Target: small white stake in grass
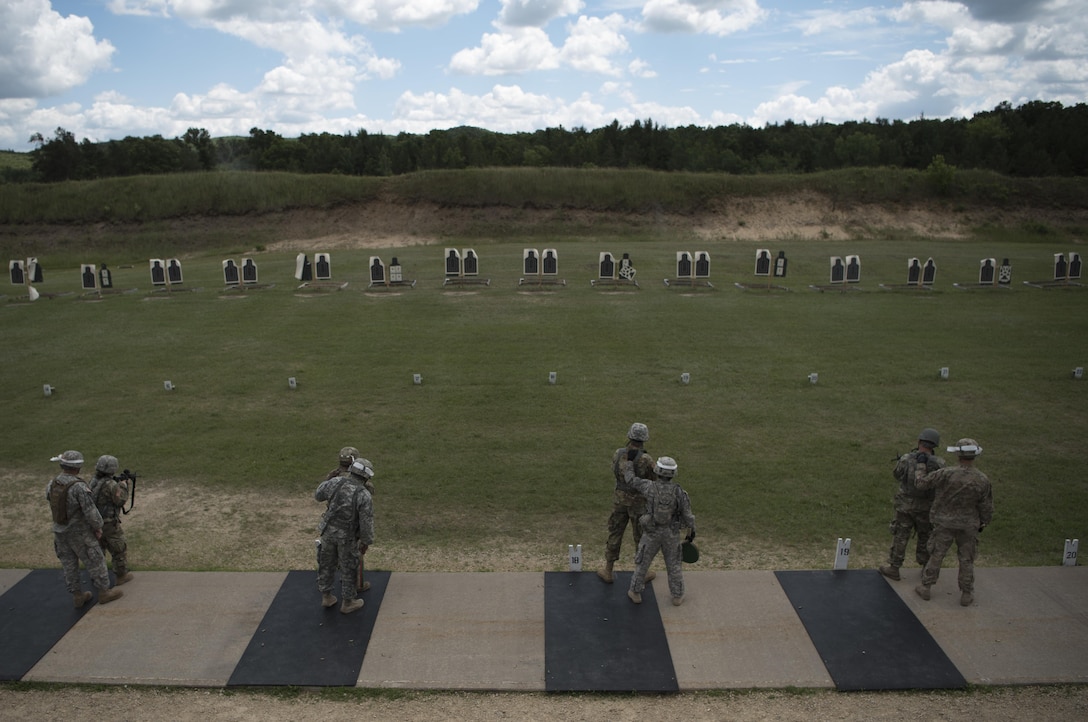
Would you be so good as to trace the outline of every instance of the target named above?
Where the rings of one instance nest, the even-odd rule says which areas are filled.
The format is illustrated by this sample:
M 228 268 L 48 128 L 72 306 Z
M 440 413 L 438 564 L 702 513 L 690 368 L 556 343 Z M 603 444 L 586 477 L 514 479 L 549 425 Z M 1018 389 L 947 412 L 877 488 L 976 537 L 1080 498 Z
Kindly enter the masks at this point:
M 582 571 L 582 545 L 578 544 L 576 547 L 573 545 L 568 545 L 568 551 L 570 567 L 570 571 L 574 571 L 578 572 Z
M 413 375 L 413 383 L 416 385 L 421 385 L 422 383 L 422 378 L 421 374 L 418 374 L 418 373 Z
M 1082 379 L 1084 372 L 1083 367 L 1076 367 L 1073 371 L 1073 379 Z
M 288 384 L 289 388 L 293 390 L 297 388 L 297 381 L 295 377 L 289 377 L 288 380 Z
M 1063 557 L 1063 566 L 1077 566 L 1077 559 L 1079 543 L 1079 539 L 1065 539 L 1065 549 Z
M 811 384 L 816 385 L 818 382 L 818 373 L 814 372 L 808 375 L 808 379 Z
M 55 389 L 49 384 L 44 384 L 43 387 L 44 397 L 50 397 Z
M 686 372 L 682 373 L 680 378 L 681 382 L 686 385 L 690 383 L 690 374 Z
M 549 376 L 548 378 L 549 384 L 554 385 L 557 383 L 557 372 L 549 372 Z
M 949 377 L 949 367 L 941 367 L 939 370 L 939 375 L 942 380 L 947 380 Z
M 851 543 L 851 538 L 838 538 L 834 564 L 834 570 L 845 570 L 848 566 Z
M 174 386 L 170 380 L 166 380 L 165 382 L 164 380 L 164 388 L 166 391 L 170 391 L 174 390 Z

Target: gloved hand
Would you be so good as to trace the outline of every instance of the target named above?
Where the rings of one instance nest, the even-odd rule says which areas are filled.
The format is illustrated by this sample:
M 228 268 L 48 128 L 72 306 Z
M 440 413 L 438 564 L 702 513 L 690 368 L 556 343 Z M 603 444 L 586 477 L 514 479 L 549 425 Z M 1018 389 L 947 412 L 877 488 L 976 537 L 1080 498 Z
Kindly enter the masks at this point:
M 686 536 L 685 541 L 690 543 L 693 542 L 694 538 L 695 538 L 696 534 L 695 530 L 690 530 L 688 535 Z
M 929 456 L 926 452 L 922 451 L 918 451 L 915 456 L 916 461 L 921 464 L 927 464 Z
M 981 534 L 985 528 L 985 525 L 981 525 L 978 529 L 978 532 Z

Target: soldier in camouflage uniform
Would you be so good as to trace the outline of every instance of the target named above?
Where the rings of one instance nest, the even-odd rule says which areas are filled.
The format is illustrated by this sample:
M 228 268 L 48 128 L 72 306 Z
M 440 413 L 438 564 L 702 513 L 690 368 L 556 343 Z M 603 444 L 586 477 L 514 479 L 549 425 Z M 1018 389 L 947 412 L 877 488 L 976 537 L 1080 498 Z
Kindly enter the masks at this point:
M 127 557 L 127 544 L 121 525 L 121 515 L 124 504 L 129 499 L 130 481 L 127 475 L 120 479 L 114 479 L 119 467 L 118 459 L 111 455 L 102 455 L 96 463 L 96 474 L 90 485 L 91 495 L 103 521 L 103 526 L 101 542 L 104 548 L 110 552 L 113 567 L 116 577 L 115 585 L 120 586 L 132 580 L 135 576 L 128 570 Z
M 660 549 L 666 565 L 669 589 L 674 607 L 682 604 L 685 592 L 682 569 L 681 544 L 679 533 L 681 528 L 688 528 L 687 542 L 695 539 L 695 519 L 692 513 L 688 495 L 674 480 L 678 467 L 674 459 L 664 456 L 657 459 L 653 475 L 649 478 L 639 478 L 634 475 L 631 462 L 625 459 L 621 463 L 626 482 L 641 493 L 645 499 L 645 508 L 640 520 L 642 532 L 635 559 L 636 567 L 631 579 L 628 596 L 636 604 L 641 603 L 649 565 Z
M 328 473 L 326 480 L 349 475 L 351 464 L 362 455 L 356 447 L 347 446 L 340 449 L 338 460 L 339 466 Z M 372 588 L 370 582 L 364 580 L 364 561 L 363 557 L 365 550 L 360 545 L 359 556 L 359 564 L 356 576 L 357 590 L 360 594 Z M 372 496 L 375 488 L 369 479 L 363 484 Z
M 989 478 L 974 466 L 974 460 L 983 450 L 973 438 L 963 438 L 947 450 L 958 456 L 958 465 L 936 471 L 925 476 L 918 483 L 919 488 L 935 490 L 930 516 L 934 528 L 930 541 L 930 557 L 922 573 L 921 583 L 914 591 L 925 600 L 930 600 L 930 588 L 937 581 L 944 557 L 952 544 L 956 544 L 959 564 L 958 585 L 961 592 L 960 604 L 967 607 L 973 602 L 974 562 L 977 554 L 978 536 L 993 519 L 992 487 Z
M 621 462 L 625 460 L 632 460 L 635 465 L 635 476 L 648 477 L 653 475 L 654 461 L 643 448 L 649 436 L 648 427 L 644 424 L 636 422 L 631 425 L 628 434 L 628 443 L 615 451 L 612 460 L 612 469 L 615 481 L 612 512 L 608 520 L 608 536 L 606 544 L 605 566 L 596 573 L 606 583 L 613 584 L 613 567 L 620 554 L 621 545 L 626 528 L 630 521 L 636 549 L 642 536 L 642 532 L 638 521 L 644 510 L 645 500 L 624 478 Z M 652 580 L 655 575 L 650 571 L 647 581 Z
M 91 598 L 91 593 L 82 591 L 78 564 L 83 562 L 99 592 L 99 603 L 104 604 L 123 596 L 121 589 L 111 589 L 103 552 L 98 540 L 102 537 L 103 520 L 93 501 L 89 487 L 78 475 L 84 460 L 81 452 L 70 450 L 50 460 L 59 463 L 62 471 L 47 484 L 45 495 L 52 512 L 55 552 L 62 565 L 67 589 L 72 595 L 75 608 L 82 608 Z
M 364 601 L 357 597 L 356 577 L 360 554 L 364 554 L 373 540 L 373 513 L 371 496 L 364 483 L 374 476 L 373 466 L 367 459 L 359 458 L 352 463 L 348 474 L 323 481 L 315 492 L 314 499 L 328 503 L 319 525 L 320 538 L 318 544 L 318 586 L 322 596 L 322 607 L 333 607 L 338 601 L 332 593 L 336 571 L 340 570 L 342 598 L 340 613 L 352 613 L 363 607 Z
M 933 498 L 933 491 L 917 489 L 917 481 L 926 474 L 945 467 L 945 461 L 933 453 L 940 442 L 940 435 L 935 429 L 925 428 L 919 433 L 917 447 L 897 459 L 893 475 L 899 483 L 899 489 L 894 500 L 895 518 L 891 524 L 893 538 L 887 564 L 878 568 L 881 574 L 896 581 L 900 580 L 900 568 L 904 562 L 906 549 L 912 534 L 917 533 L 915 552 L 917 564 L 924 567 L 929 558 L 928 543 L 932 528 L 930 521 L 930 508 Z

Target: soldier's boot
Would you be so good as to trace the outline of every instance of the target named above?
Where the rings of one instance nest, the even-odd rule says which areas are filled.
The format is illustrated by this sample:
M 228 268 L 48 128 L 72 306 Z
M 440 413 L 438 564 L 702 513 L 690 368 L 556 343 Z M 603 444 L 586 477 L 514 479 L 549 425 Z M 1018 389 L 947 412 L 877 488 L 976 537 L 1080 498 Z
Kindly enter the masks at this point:
M 973 595 L 970 591 L 965 591 L 961 593 L 960 605 L 965 607 L 971 605 L 973 601 Z
M 879 572 L 884 576 L 890 579 L 897 581 L 901 579 L 899 568 L 900 567 L 890 565 L 883 565 L 879 567 Z
M 613 577 L 613 571 L 614 561 L 608 560 L 602 569 L 597 570 L 597 576 L 603 581 L 608 584 L 612 584 L 614 580 Z
M 127 583 L 133 579 L 134 577 L 133 573 L 127 571 L 121 572 L 123 573 L 118 573 L 115 582 L 115 586 L 119 586 Z
M 98 602 L 100 604 L 105 604 L 120 598 L 123 596 L 123 591 L 115 588 L 99 591 Z
M 630 590 L 626 593 L 630 600 L 636 604 L 640 604 L 642 601 L 642 597 L 640 593 Z
M 339 611 L 343 614 L 349 614 L 361 609 L 364 605 L 364 600 L 358 598 L 342 603 Z
M 88 590 L 84 592 L 77 592 L 73 593 L 73 603 L 75 608 L 81 608 L 91 599 L 92 595 Z
M 656 578 L 656 573 L 652 571 L 648 571 L 645 576 L 644 582 L 648 583 L 652 581 L 652 580 Z
M 672 602 L 673 606 L 678 606 L 682 605 L 684 598 L 683 596 L 672 597 Z
M 362 585 L 356 590 L 360 593 L 367 591 L 371 588 L 371 583 L 368 581 L 364 581 Z
M 929 601 L 931 597 L 930 588 L 931 585 L 921 584 L 915 587 L 916 593 L 924 600 Z
M 329 608 L 335 605 L 338 601 L 337 597 L 330 592 L 322 592 L 322 598 L 321 603 L 324 608 Z

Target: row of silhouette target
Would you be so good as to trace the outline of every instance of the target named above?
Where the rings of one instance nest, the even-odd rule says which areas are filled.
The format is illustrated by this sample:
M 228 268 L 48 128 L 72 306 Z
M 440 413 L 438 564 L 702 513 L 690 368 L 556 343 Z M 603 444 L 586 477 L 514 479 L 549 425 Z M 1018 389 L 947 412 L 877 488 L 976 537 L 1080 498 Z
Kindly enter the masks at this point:
M 480 272 L 479 255 L 472 249 L 446 248 L 445 253 L 445 273 L 447 278 L 476 277 Z M 527 248 L 523 250 L 523 273 L 530 277 L 557 277 L 559 272 L 557 249 L 547 248 L 541 254 L 537 249 Z M 598 262 L 598 279 L 634 282 L 637 272 L 629 253 L 624 253 L 617 259 L 611 252 L 600 252 Z M 295 278 L 300 281 L 330 281 L 332 277 L 332 261 L 330 253 L 316 253 L 312 264 L 305 252 L 296 257 Z M 711 260 L 708 252 L 676 251 L 676 279 L 709 279 Z M 223 282 L 228 286 L 259 284 L 258 267 L 253 258 L 243 258 L 240 265 L 233 259 L 222 260 Z M 830 256 L 829 282 L 833 284 L 859 283 L 861 279 L 861 260 L 858 255 Z M 152 286 L 165 286 L 184 283 L 182 264 L 177 258 L 148 260 Z M 415 283 L 405 280 L 402 267 L 395 256 L 388 268 L 378 255 L 369 258 L 369 275 L 371 284 L 390 284 Z M 786 278 L 789 261 L 782 250 L 774 258 L 768 249 L 757 249 L 754 272 L 757 277 Z M 1012 267 L 1007 257 L 998 265 L 995 258 L 982 258 L 979 263 L 979 285 L 1012 284 Z M 10 280 L 15 286 L 43 282 L 43 271 L 36 258 L 9 261 Z M 84 291 L 113 288 L 112 272 L 106 265 L 81 264 L 81 281 Z M 1054 253 L 1053 277 L 1055 281 L 1078 280 L 1081 276 L 1082 262 L 1078 253 Z M 912 285 L 931 285 L 935 282 L 937 266 L 933 259 L 908 258 L 906 282 Z

